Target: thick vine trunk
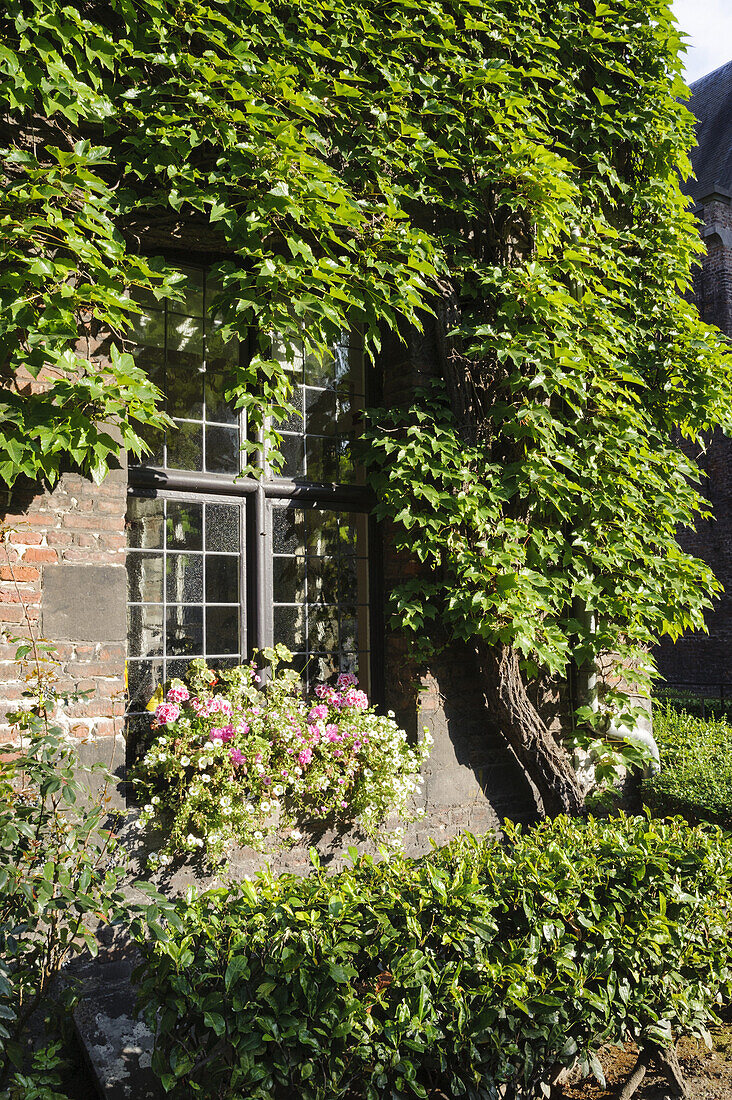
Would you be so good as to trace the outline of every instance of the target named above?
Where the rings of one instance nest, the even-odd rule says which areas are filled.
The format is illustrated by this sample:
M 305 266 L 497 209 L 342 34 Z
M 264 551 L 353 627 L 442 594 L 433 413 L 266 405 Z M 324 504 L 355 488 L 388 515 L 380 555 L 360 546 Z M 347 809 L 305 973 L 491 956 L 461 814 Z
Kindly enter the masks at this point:
M 551 817 L 561 813 L 577 814 L 583 806 L 583 795 L 567 754 L 556 741 L 530 700 L 521 674 L 519 655 L 507 645 L 479 646 L 477 652 L 485 692 L 490 706 L 495 712 L 502 733 L 538 790 L 546 813 Z

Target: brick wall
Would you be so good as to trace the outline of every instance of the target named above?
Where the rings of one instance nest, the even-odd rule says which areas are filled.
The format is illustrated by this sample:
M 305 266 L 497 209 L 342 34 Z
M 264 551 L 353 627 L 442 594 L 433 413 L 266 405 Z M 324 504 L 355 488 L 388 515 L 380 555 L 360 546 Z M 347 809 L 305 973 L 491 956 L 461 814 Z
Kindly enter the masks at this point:
M 121 470 L 113 472 L 100 487 L 75 474 L 64 474 L 54 490 L 45 492 L 32 485 L 16 488 L 0 502 L 0 523 L 9 529 L 0 552 L 0 622 L 5 633 L 27 637 L 30 628 L 57 644 L 59 686 L 89 692 L 88 698 L 64 709 L 63 725 L 76 738 L 120 738 L 123 730 L 125 644 L 125 537 L 124 526 L 126 474 Z M 18 703 L 23 689 L 22 670 L 13 662 L 15 648 L 5 637 L 0 648 L 0 735 L 7 734 L 6 714 Z

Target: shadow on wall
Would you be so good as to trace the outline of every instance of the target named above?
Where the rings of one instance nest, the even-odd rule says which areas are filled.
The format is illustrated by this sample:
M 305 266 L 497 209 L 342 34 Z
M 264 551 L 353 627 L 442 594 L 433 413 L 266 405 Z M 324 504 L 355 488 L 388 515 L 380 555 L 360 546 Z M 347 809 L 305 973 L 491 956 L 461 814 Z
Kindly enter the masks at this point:
M 448 652 L 434 661 L 424 680 L 419 702 L 419 722 L 428 727 L 434 739 L 432 754 L 424 769 L 427 820 L 436 820 L 448 813 L 451 824 L 478 832 L 497 827 L 505 817 L 525 823 L 539 818 L 538 796 L 513 752 L 500 734 L 500 729 L 487 708 L 473 653 L 465 646 L 453 645 Z

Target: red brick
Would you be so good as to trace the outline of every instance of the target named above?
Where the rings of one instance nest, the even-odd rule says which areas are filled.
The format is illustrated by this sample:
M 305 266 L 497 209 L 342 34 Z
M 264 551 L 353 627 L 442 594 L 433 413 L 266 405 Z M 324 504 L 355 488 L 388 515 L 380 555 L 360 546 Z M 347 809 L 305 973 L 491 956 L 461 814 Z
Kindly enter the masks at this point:
M 119 662 L 124 660 L 126 656 L 126 647 L 121 646 L 102 646 L 98 655 L 100 661 Z
M 38 569 L 19 565 L 15 565 L 11 568 L 9 565 L 0 566 L 0 579 L 5 580 L 22 582 L 27 581 L 35 581 L 39 579 L 40 574 Z
M 22 590 L 18 592 L 13 588 L 10 589 L 0 589 L 0 603 L 21 603 L 25 605 L 36 605 L 40 603 L 41 595 L 39 591 L 34 591 Z
M 72 564 L 109 564 L 110 553 L 96 550 L 72 549 L 63 550 L 63 561 Z
M 63 526 L 67 528 L 72 528 L 82 530 L 87 529 L 97 531 L 103 530 L 116 531 L 120 529 L 121 523 L 116 519 L 95 514 L 91 515 L 80 515 L 73 513 L 68 513 L 63 516 Z
M 60 529 L 48 532 L 46 540 L 49 546 L 68 546 L 72 545 L 73 539 L 73 533 Z
M 25 530 L 11 532 L 8 537 L 8 542 L 29 545 L 38 545 L 42 543 L 43 539 L 43 534 L 39 532 L 34 532 L 29 530 Z
M 38 548 L 30 547 L 23 553 L 23 562 L 57 563 L 58 559 L 57 551 L 49 548 Z

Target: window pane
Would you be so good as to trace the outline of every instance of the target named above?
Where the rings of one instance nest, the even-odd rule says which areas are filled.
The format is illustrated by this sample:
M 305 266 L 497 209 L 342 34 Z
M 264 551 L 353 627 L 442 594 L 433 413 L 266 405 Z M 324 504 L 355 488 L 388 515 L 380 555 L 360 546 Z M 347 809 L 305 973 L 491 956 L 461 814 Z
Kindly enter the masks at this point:
M 168 549 L 175 549 L 198 550 L 202 549 L 202 519 L 203 505 L 196 503 L 191 503 L 168 500 L 167 505 L 167 520 L 166 529 Z
M 239 603 L 239 557 L 223 557 L 208 555 L 206 559 L 206 601 L 214 603 Z
M 203 654 L 203 609 L 199 606 L 168 606 L 166 614 L 166 654 L 170 656 L 197 656 Z
M 213 551 L 239 553 L 240 547 L 239 527 L 240 513 L 239 506 L 206 503 L 206 551 Z
M 340 544 L 340 518 L 339 513 L 312 508 L 307 511 L 307 545 L 309 554 L 320 556 L 326 555 L 333 556 L 338 555 Z
M 128 665 L 128 710 L 133 711 L 144 710 L 152 697 L 157 686 L 163 679 L 163 665 L 162 660 L 147 661 L 143 660 L 129 660 Z
M 134 315 L 131 319 L 131 325 L 126 338 L 136 344 L 149 348 L 156 348 L 163 349 L 165 345 L 165 311 L 157 309 L 147 309 L 142 313 Z
M 163 554 L 136 553 L 131 551 L 127 556 L 128 602 L 163 603 Z
M 237 428 L 232 428 L 206 425 L 206 469 L 211 472 L 222 473 L 238 473 L 240 469 L 239 440 L 239 432 Z
M 307 631 L 308 647 L 309 651 L 337 650 L 339 646 L 339 608 L 317 605 L 307 605 L 308 627 Z
M 365 690 L 369 690 L 369 670 L 368 641 L 369 635 L 368 602 L 367 517 L 356 513 L 341 513 L 318 507 L 297 508 L 272 505 L 274 553 L 273 562 L 274 642 L 283 642 L 298 656 L 297 667 L 304 669 L 303 676 L 307 685 L 338 670 L 355 671 L 360 662 L 360 677 Z M 306 557 L 301 551 L 304 534 L 307 547 Z M 289 556 L 283 556 L 282 549 L 291 551 Z
M 275 603 L 305 603 L 305 559 L 300 556 L 297 557 L 273 557 L 273 599 Z
M 137 435 L 147 444 L 147 451 L 143 452 L 139 458 L 129 452 L 129 462 L 133 465 L 139 465 L 162 466 L 164 461 L 164 450 L 163 452 L 165 434 L 163 431 L 146 426 L 140 426 L 135 428 Z
M 167 466 L 172 469 L 201 470 L 203 461 L 203 450 L 202 425 L 193 423 L 178 422 L 175 429 L 167 433 Z
M 306 465 L 307 479 L 312 482 L 325 484 L 336 482 L 338 477 L 336 442 L 334 438 L 306 436 Z
M 274 643 L 282 643 L 294 652 L 305 648 L 305 617 L 304 608 L 279 607 L 275 605 L 274 612 Z
M 202 366 L 203 354 L 203 321 L 189 316 L 181 316 L 169 312 L 168 317 L 167 338 L 168 362 L 172 353 L 180 353 L 182 362 L 188 361 L 197 366 Z
M 333 434 L 336 429 L 336 396 L 333 390 L 326 390 L 305 388 L 305 406 L 306 412 L 305 429 L 308 434 L 322 435 Z
M 238 607 L 206 607 L 206 652 L 210 655 L 239 653 L 239 614 Z
M 277 430 L 285 432 L 294 432 L 302 435 L 304 426 L 303 411 L 304 405 L 303 388 L 300 386 L 295 386 L 290 401 L 296 411 L 284 420 L 277 424 Z
M 302 436 L 289 435 L 285 434 L 281 438 L 280 451 L 283 461 L 279 476 L 292 480 L 303 477 L 305 472 L 304 449 L 304 441 Z
M 147 499 L 142 497 L 130 496 L 128 502 L 127 522 L 128 542 L 129 547 L 138 549 L 162 549 L 164 532 L 164 515 L 163 502 L 158 499 Z
M 128 614 L 128 631 L 130 656 L 136 657 L 156 656 L 163 654 L 163 607 L 129 605 Z
M 203 418 L 203 398 L 204 376 L 201 369 L 201 363 L 197 358 L 169 352 L 167 363 L 167 411 L 172 416 L 195 420 Z
M 311 691 L 314 684 L 332 679 L 341 669 L 338 653 L 323 653 L 321 654 L 310 654 L 307 660 L 305 671 L 307 678 L 307 685 Z
M 169 553 L 166 559 L 166 598 L 168 603 L 203 603 L 203 558 L 201 554 Z
M 189 267 L 181 267 L 181 273 L 185 275 L 185 282 L 183 288 L 183 302 L 171 303 L 170 308 L 173 312 L 183 313 L 199 317 L 203 315 L 203 294 L 204 272 L 203 268 Z
M 303 509 L 296 508 L 276 507 L 273 511 L 273 548 L 275 553 L 286 554 L 304 553 L 305 547 L 305 513 Z
M 307 562 L 307 581 L 308 603 L 315 603 L 338 604 L 338 561 L 333 558 L 324 558 L 308 557 Z
M 239 413 L 224 396 L 227 384 L 225 376 L 221 374 L 213 373 L 207 368 L 205 376 L 205 388 L 206 420 L 229 424 L 237 424 Z

